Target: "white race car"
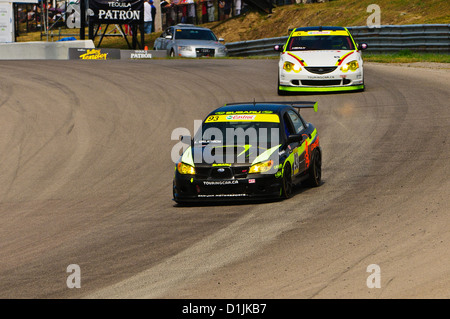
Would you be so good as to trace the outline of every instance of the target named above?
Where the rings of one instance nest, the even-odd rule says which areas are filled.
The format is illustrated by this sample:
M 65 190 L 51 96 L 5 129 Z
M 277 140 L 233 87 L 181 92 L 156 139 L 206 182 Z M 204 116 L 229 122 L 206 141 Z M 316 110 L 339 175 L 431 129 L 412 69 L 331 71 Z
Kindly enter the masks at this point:
M 356 44 L 348 29 L 343 27 L 305 27 L 293 29 L 285 45 L 276 45 L 274 49 L 280 53 L 278 83 L 278 94 L 283 95 L 289 92 L 319 92 L 342 91 L 364 91 L 363 61 L 360 52 L 368 47 L 366 43 Z

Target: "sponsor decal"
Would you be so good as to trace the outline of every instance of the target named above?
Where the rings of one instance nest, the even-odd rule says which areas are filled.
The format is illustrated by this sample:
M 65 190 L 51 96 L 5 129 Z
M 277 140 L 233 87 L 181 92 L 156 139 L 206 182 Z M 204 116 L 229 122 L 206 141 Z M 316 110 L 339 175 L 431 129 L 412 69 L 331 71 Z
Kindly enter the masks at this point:
M 254 179 L 249 179 L 248 182 L 250 184 L 252 184 L 256 182 L 256 180 Z
M 69 48 L 69 59 L 93 60 L 101 60 L 120 59 L 120 49 L 107 49 L 97 48 L 93 49 L 79 48 Z
M 276 114 L 257 114 L 253 115 L 247 114 L 237 114 L 233 115 L 212 115 L 208 117 L 205 121 L 205 123 L 216 122 L 223 122 L 244 121 L 268 122 L 279 123 L 279 116 Z
M 83 54 L 80 55 L 79 58 L 84 60 L 86 59 L 105 60 L 107 59 L 108 53 L 102 53 L 100 49 L 90 49 L 92 50 L 87 50 L 87 52 Z
M 152 58 L 152 54 L 151 54 L 146 51 L 135 51 L 133 54 L 133 51 L 130 55 L 130 58 L 133 59 L 150 59 Z
M 213 113 L 216 115 L 228 115 L 245 114 L 272 114 L 273 112 L 274 111 L 267 110 L 259 111 L 255 111 L 252 110 L 248 111 L 238 111 L 220 112 Z
M 254 120 L 256 116 L 254 115 L 229 115 L 225 118 L 228 120 Z
M 304 36 L 316 36 L 318 35 L 323 36 L 323 35 L 327 36 L 336 35 L 346 36 L 349 34 L 344 30 L 335 30 L 337 31 L 330 30 L 326 30 L 322 31 L 316 30 L 318 31 L 295 31 L 292 35 L 293 37 Z
M 167 52 L 160 50 L 120 50 L 120 58 L 123 59 L 145 59 L 162 58 L 167 56 Z
M 234 185 L 240 183 L 236 180 L 228 180 L 224 181 L 204 181 L 203 184 L 208 186 L 215 185 Z
M 327 34 L 325 35 L 331 34 L 331 31 L 309 31 L 308 34 L 313 35 L 323 35 Z
M 333 76 L 307 76 L 308 79 L 334 79 L 337 77 Z

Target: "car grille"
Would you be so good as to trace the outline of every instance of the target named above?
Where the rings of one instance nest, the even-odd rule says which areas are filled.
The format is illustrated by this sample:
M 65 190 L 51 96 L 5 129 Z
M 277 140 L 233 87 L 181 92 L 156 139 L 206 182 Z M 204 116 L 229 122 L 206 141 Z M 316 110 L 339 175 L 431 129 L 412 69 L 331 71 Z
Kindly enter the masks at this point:
M 337 66 L 333 66 L 331 67 L 305 67 L 306 70 L 312 73 L 317 74 L 325 74 L 330 73 L 337 69 Z
M 215 55 L 215 49 L 201 48 L 196 48 L 196 56 L 199 57 L 214 57 Z
M 226 167 L 214 167 L 216 168 L 212 168 L 210 172 L 210 177 L 214 179 L 229 179 L 233 177 L 233 173 L 231 169 L 232 168 Z
M 195 167 L 195 173 L 197 178 L 202 179 L 206 179 L 210 176 L 209 175 L 211 169 L 208 167 Z

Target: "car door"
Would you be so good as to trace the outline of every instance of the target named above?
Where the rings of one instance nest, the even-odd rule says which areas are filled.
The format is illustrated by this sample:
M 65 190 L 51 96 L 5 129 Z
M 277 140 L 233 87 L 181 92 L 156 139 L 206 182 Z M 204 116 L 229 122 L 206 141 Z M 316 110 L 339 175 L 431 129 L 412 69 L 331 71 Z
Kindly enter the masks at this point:
M 167 50 L 168 49 L 168 45 L 170 42 L 172 40 L 166 37 L 171 36 L 173 37 L 172 27 L 170 27 L 166 29 L 166 31 L 162 34 L 164 35 L 162 41 L 162 45 L 161 49 L 163 50 Z
M 303 173 L 306 169 L 305 157 L 306 143 L 308 137 L 307 134 L 304 134 L 306 129 L 304 121 L 301 118 L 296 112 L 292 110 L 288 110 L 285 114 L 285 116 L 288 128 L 287 133 L 299 136 L 295 143 L 291 143 L 287 146 L 292 150 L 293 156 L 293 163 L 292 167 L 293 171 L 293 175 L 296 176 Z

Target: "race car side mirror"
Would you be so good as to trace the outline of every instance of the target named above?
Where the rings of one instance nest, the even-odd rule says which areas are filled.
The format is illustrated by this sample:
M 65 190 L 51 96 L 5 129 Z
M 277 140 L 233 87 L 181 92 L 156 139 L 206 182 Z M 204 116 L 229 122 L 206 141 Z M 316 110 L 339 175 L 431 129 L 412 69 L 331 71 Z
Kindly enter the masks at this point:
M 289 136 L 287 140 L 287 144 L 295 143 L 299 143 L 302 139 L 302 135 L 297 134 L 293 134 Z
M 368 44 L 366 43 L 360 43 L 362 44 L 358 44 L 358 49 L 361 50 L 366 50 L 368 48 Z
M 278 52 L 282 52 L 283 50 L 283 45 L 275 45 L 274 48 L 274 50 Z

